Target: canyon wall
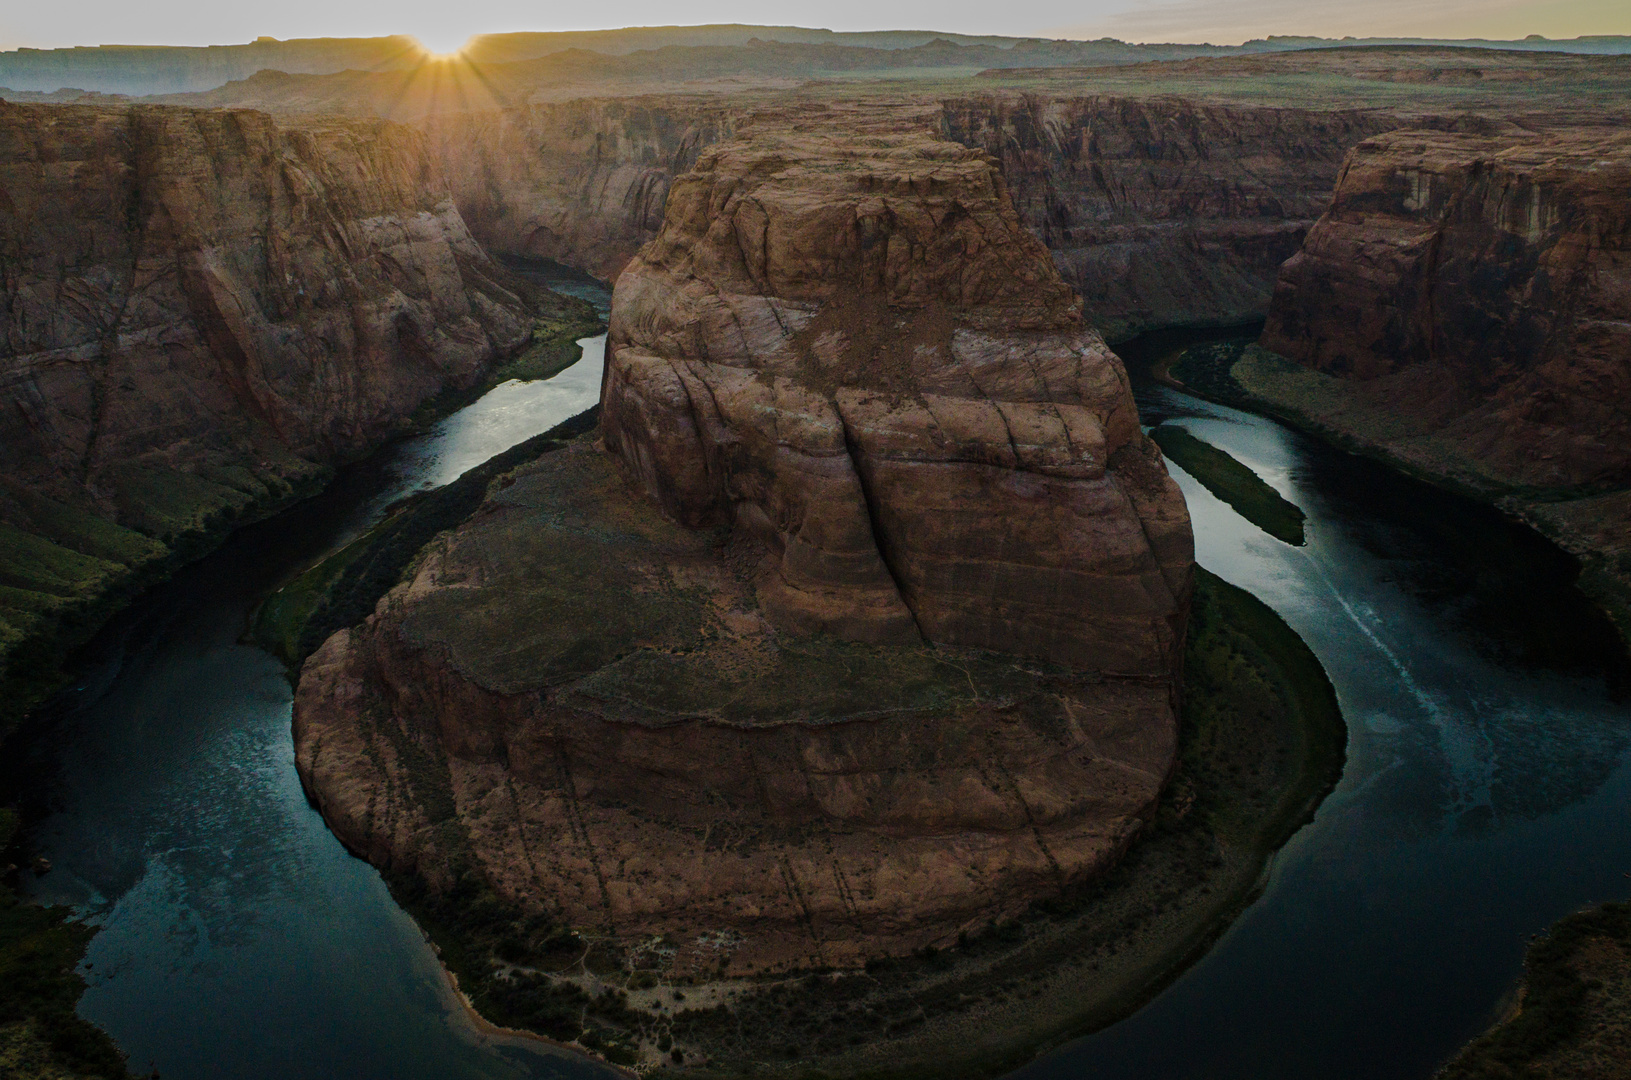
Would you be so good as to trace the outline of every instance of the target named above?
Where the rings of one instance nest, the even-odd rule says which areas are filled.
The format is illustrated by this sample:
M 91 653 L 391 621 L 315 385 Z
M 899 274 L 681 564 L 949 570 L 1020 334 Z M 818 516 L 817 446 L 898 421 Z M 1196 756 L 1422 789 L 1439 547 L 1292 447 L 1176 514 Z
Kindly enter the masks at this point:
M 518 109 L 436 115 L 421 122 L 450 182 L 458 207 L 475 235 L 493 252 L 556 259 L 612 282 L 637 249 L 657 233 L 672 180 L 692 167 L 701 148 L 727 136 L 744 109 L 739 105 L 678 99 L 590 99 Z
M 1191 555 L 1187 516 L 1153 446 L 1141 433 L 1125 375 L 1013 208 L 1001 175 L 986 154 L 925 136 L 935 115 L 882 108 L 756 122 L 744 140 L 708 151 L 672 191 L 662 231 L 623 272 L 614 298 L 602 423 L 606 441 L 673 518 L 694 527 L 730 522 L 780 553 L 759 592 L 772 619 L 878 642 L 931 641 L 1027 653 L 1079 667 L 1148 672 L 1170 671 L 1176 660 Z
M 945 132 L 951 138 L 997 157 L 1020 216 L 1051 250 L 1062 276 L 1084 298 L 1084 316 L 1113 340 L 1159 327 L 1229 325 L 1261 317 L 1271 296 L 1279 264 L 1296 252 L 1308 228 L 1326 208 L 1343 155 L 1361 139 L 1399 124 L 1391 113 L 1377 110 L 1317 110 L 1194 103 L 1178 98 L 1142 100 L 1104 96 L 1074 97 L 1011 94 L 965 97 L 944 102 Z
M 939 101 L 942 134 L 998 158 L 1020 219 L 1047 245 L 1064 280 L 1084 297 L 1086 319 L 1113 339 L 1161 326 L 1230 324 L 1262 317 L 1280 263 L 1296 251 L 1307 229 L 1326 207 L 1342 156 L 1362 138 L 1399 125 L 1393 114 L 1375 110 L 1320 111 L 1264 107 L 1195 105 L 1184 101 L 997 93 Z M 751 99 L 653 98 L 582 100 L 517 109 L 432 116 L 422 122 L 455 186 L 456 199 L 474 234 L 494 251 L 551 257 L 612 280 L 639 246 L 655 236 L 672 180 L 693 164 L 701 148 L 729 135 L 760 104 Z
M 1492 484 L 1525 488 L 1623 487 L 1631 483 L 1631 138 L 1618 129 L 1579 128 L 1542 135 L 1518 132 L 1496 138 L 1405 130 L 1363 142 L 1348 157 L 1331 207 L 1281 272 L 1261 345 L 1338 381 L 1359 401 L 1415 428 L 1399 445 L 1414 442 L 1423 454 L 1458 458 Z
M 845 966 L 947 940 L 1106 869 L 1152 814 L 1175 757 L 1178 683 L 1192 579 L 1192 541 L 1182 497 L 1140 425 L 1125 374 L 1012 206 L 993 160 L 940 137 L 932 110 L 819 109 L 759 118 L 738 137 L 709 148 L 674 186 L 662 228 L 619 278 L 609 334 L 600 445 L 578 441 L 508 475 L 467 523 L 438 540 L 363 626 L 333 635 L 303 668 L 294 709 L 298 767 L 335 833 L 375 863 L 444 891 L 478 879 L 522 911 L 546 911 L 631 949 L 661 933 L 673 971 L 715 976 L 814 963 Z
M 0 641 L 9 648 L 67 607 L 96 596 L 127 570 L 309 488 L 332 462 L 364 452 L 398 429 L 420 404 L 445 390 L 473 386 L 496 357 L 528 341 L 542 295 L 494 264 L 469 234 L 418 131 L 379 121 L 331 122 L 287 129 L 252 111 L 0 105 L 0 542 L 6 550 Z

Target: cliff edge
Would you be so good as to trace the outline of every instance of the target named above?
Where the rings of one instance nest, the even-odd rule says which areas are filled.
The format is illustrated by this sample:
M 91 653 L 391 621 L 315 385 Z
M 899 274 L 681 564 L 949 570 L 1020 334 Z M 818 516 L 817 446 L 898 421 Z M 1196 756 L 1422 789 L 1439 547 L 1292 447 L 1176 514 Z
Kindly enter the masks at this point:
M 418 132 L 379 121 L 328 121 L 287 129 L 260 112 L 164 108 L 0 105 L 0 586 L 0 660 L 7 674 L 22 679 L 60 658 L 60 629 L 91 630 L 110 602 L 247 517 L 261 514 L 316 486 L 333 462 L 362 454 L 399 429 L 417 407 L 442 392 L 472 387 L 496 359 L 527 342 L 547 297 L 493 263 L 468 233 Z M 10 655 L 34 642 L 41 657 Z
M 1482 136 L 1425 131 L 1397 132 L 1361 143 L 1345 163 L 1332 206 L 1282 270 L 1260 345 L 1232 367 L 1233 380 L 1260 404 L 1428 479 L 1489 499 L 1547 534 L 1583 561 L 1582 585 L 1614 615 L 1623 634 L 1631 635 L 1631 149 L 1631 138 L 1618 128 L 1582 127 Z
M 1152 813 L 1175 758 L 1177 681 L 1193 571 L 1187 511 L 1157 452 L 1141 432 L 1124 374 L 1013 209 L 990 158 L 934 137 L 914 113 L 846 111 L 759 118 L 745 135 L 708 151 L 674 190 L 663 231 L 620 279 L 614 302 L 600 448 L 579 440 L 508 475 L 468 523 L 434 543 L 364 626 L 336 634 L 304 665 L 295 707 L 298 767 L 335 832 L 374 862 L 445 892 L 479 881 L 503 902 L 596 930 L 629 949 L 662 933 L 668 969 L 733 975 L 810 963 L 848 965 L 944 940 L 1107 868 Z

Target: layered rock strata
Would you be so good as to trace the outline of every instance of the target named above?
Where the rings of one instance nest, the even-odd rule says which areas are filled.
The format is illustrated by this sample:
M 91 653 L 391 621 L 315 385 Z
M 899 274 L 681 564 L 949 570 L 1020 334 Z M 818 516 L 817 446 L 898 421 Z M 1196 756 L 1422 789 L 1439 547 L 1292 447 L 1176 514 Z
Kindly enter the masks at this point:
M 333 462 L 376 446 L 429 397 L 478 382 L 494 359 L 529 340 L 540 296 L 492 262 L 467 231 L 419 132 L 371 120 L 283 129 L 262 113 L 146 107 L 0 106 L 0 543 L 6 550 L 0 643 L 9 648 L 59 609 L 98 595 L 127 569 L 308 487 Z
M 1047 245 L 1064 280 L 1086 299 L 1085 318 L 1114 339 L 1159 326 L 1228 324 L 1262 317 L 1280 264 L 1295 252 L 1309 227 L 1327 207 L 1343 156 L 1359 141 L 1401 123 L 1390 111 L 1297 109 L 1106 96 L 1038 95 L 998 92 L 927 102 L 944 136 L 996 156 L 1022 222 Z M 694 163 L 700 150 L 728 136 L 754 108 L 752 100 L 655 97 L 596 99 L 427 117 L 423 122 L 474 234 L 493 251 L 551 257 L 613 279 L 640 246 L 656 236 L 670 185 Z
M 445 889 L 473 872 L 508 900 L 635 943 L 660 933 L 673 971 L 744 972 L 781 964 L 848 964 L 942 940 L 1106 868 L 1152 811 L 1175 755 L 1176 679 L 1191 583 L 1191 541 L 1182 499 L 1138 423 L 1125 376 L 1010 205 L 999 173 L 986 155 L 934 138 L 920 118 L 862 113 L 758 120 L 745 136 L 708 150 L 673 189 L 663 230 L 618 281 L 603 394 L 603 449 L 580 442 L 511 474 L 470 522 L 435 544 L 363 627 L 333 636 L 304 666 L 295 707 L 300 772 L 337 834 L 372 860 Z
M 1419 429 L 1402 438 L 1432 445 L 1431 453 L 1459 455 L 1491 483 L 1520 488 L 1624 487 L 1631 482 L 1631 139 L 1618 129 L 1579 129 L 1546 135 L 1488 138 L 1418 131 L 1394 133 L 1359 144 L 1344 166 L 1333 203 L 1280 274 L 1261 344 L 1273 352 L 1338 379 L 1362 399 Z
M 1141 433 L 1126 376 L 1012 208 L 1001 176 L 987 155 L 879 120 L 878 134 L 849 132 L 825 116 L 805 128 L 774 128 L 707 152 L 671 192 L 663 231 L 623 272 L 614 301 L 603 403 L 605 440 L 673 519 L 694 527 L 727 523 L 775 553 L 758 591 L 769 615 L 784 626 L 882 643 L 940 642 L 1032 654 L 1072 666 L 1144 673 L 1169 672 L 1176 660 L 1192 553 L 1187 516 L 1156 450 Z
M 1422 476 L 1491 500 L 1543 531 L 1583 561 L 1582 587 L 1605 606 L 1631 641 L 1631 139 L 1620 129 L 1582 127 L 1541 134 L 1518 132 L 1495 138 L 1422 131 L 1398 132 L 1362 143 L 1348 158 L 1332 206 L 1282 272 L 1260 345 L 1233 367 L 1233 378 L 1262 405 Z
M 947 136 L 997 156 L 1020 216 L 1052 251 L 1062 277 L 1084 297 L 1084 316 L 1113 340 L 1160 327 L 1229 325 L 1259 319 L 1267 307 L 1280 264 L 1296 252 L 1309 227 L 1326 210 L 1343 157 L 1360 140 L 1400 125 L 1388 110 L 1291 108 L 1217 104 L 1173 98 L 1146 100 L 1108 95 L 1076 97 L 1008 93 L 964 97 L 943 104 Z

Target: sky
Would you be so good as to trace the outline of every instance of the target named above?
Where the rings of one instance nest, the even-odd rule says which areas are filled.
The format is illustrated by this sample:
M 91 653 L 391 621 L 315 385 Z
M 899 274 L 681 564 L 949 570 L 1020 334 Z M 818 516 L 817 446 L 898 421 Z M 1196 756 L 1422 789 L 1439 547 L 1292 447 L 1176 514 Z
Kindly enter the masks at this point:
M 934 29 L 973 34 L 1086 38 L 1109 36 L 1129 41 L 1206 41 L 1225 45 L 1271 34 L 1517 38 L 1533 33 L 1556 38 L 1592 34 L 1631 34 L 1631 0 L 1023 0 L 1000 4 L 962 0 L 822 0 L 821 4 L 786 0 L 691 0 L 681 8 L 668 0 L 626 0 L 612 8 L 521 0 L 344 0 L 280 0 L 275 5 L 192 0 L 78 0 L 74 4 L 16 2 L 0 4 L 0 49 L 103 44 L 230 44 L 268 35 L 280 38 L 414 35 L 436 52 L 452 51 L 476 33 L 734 22 L 822 27 L 835 30 Z

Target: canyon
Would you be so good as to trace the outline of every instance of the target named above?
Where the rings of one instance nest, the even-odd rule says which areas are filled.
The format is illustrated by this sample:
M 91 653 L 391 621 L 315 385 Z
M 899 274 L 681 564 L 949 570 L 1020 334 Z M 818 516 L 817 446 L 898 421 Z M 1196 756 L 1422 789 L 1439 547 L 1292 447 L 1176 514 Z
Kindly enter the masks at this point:
M 294 706 L 296 764 L 335 835 L 381 870 L 414 915 L 465 908 L 488 939 L 425 921 L 484 1010 L 531 994 L 549 1006 L 502 1017 L 593 1048 L 602 1022 L 643 1037 L 649 1065 L 667 1051 L 646 1028 L 669 1004 L 651 980 L 695 988 L 686 1053 L 722 1051 L 746 1016 L 781 1031 L 772 978 L 832 969 L 798 983 L 811 1000 L 865 982 L 904 1011 L 868 1037 L 884 1056 L 916 1037 L 914 1055 L 933 1061 L 948 1033 L 1001 1041 L 973 1019 L 900 1036 L 942 964 L 962 965 L 1023 921 L 1038 952 L 1049 914 L 1106 880 L 1128 852 L 1174 846 L 1203 920 L 1170 935 L 1212 934 L 1287 834 L 1183 832 L 1197 789 L 1183 771 L 1182 723 L 1274 728 L 1239 803 L 1289 829 L 1327 789 L 1305 777 L 1279 796 L 1299 752 L 1284 716 L 1298 710 L 1259 639 L 1196 652 L 1194 546 L 1183 498 L 1141 426 L 1131 386 L 1107 344 L 1153 329 L 1246 325 L 1268 315 L 1260 345 L 1230 355 L 1221 395 L 1496 503 L 1581 558 L 1585 584 L 1623 619 L 1631 596 L 1631 507 L 1624 459 L 1628 175 L 1622 59 L 1484 50 L 1334 49 L 1127 64 L 1146 55 L 1028 43 L 896 41 L 883 79 L 863 79 L 879 43 L 733 41 L 602 53 L 487 40 L 482 60 L 404 61 L 376 41 L 374 71 L 264 71 L 166 104 L 0 105 L 0 620 L 5 675 L 30 694 L 45 685 L 61 643 L 83 638 L 116 604 L 235 527 L 315 491 L 335 467 L 380 445 L 488 379 L 546 328 L 595 322 L 493 258 L 555 260 L 616 282 L 598 431 L 543 439 L 460 526 L 435 538 L 362 623 L 331 636 L 304 664 Z M 1085 978 L 1030 958 L 1047 1001 L 1005 1014 L 1002 1053 L 1026 1056 L 1079 1020 Z M 943 1015 L 963 1014 L 987 972 L 960 967 Z M 1179 906 L 1165 884 L 1132 903 L 1157 915 Z M 1257 693 L 1237 715 L 1205 711 L 1243 685 Z M 972 76 L 958 64 L 1007 49 L 999 68 Z M 737 1062 L 757 1061 L 778 1035 L 736 1045 Z M 817 1039 L 863 1014 L 835 1005 Z M 1320 768 L 1341 770 L 1340 717 Z
M 383 121 L 326 121 L 290 128 L 250 111 L 0 105 L 0 333 L 0 540 L 5 550 L 0 642 L 7 677 L 45 680 L 64 639 L 93 629 L 110 605 L 241 523 L 316 490 L 337 462 L 359 456 L 400 431 L 422 404 L 478 385 L 496 360 L 529 345 L 539 320 L 577 308 L 520 280 L 493 261 L 467 231 L 419 132 Z
M 1559 130 L 1514 130 L 1496 136 L 1405 130 L 1367 140 L 1351 151 L 1329 209 L 1281 271 L 1260 345 L 1234 366 L 1232 377 L 1250 394 L 1313 427 L 1425 477 L 1486 498 L 1531 521 L 1586 561 L 1586 584 L 1631 628 L 1631 494 L 1631 247 L 1631 142 L 1620 128 L 1579 125 Z
M 925 102 L 944 136 L 998 158 L 1015 207 L 1028 228 L 1048 246 L 1063 279 L 1085 300 L 1084 317 L 1113 341 L 1162 326 L 1228 325 L 1259 318 L 1271 295 L 1276 272 L 1326 207 L 1340 162 L 1355 142 L 1400 124 L 1392 113 L 1353 109 L 1319 110 L 1107 96 L 1048 95 L 996 91 Z M 642 244 L 655 237 L 671 185 L 706 146 L 730 134 L 757 110 L 779 108 L 776 98 L 749 95 L 742 99 L 602 98 L 540 103 L 526 108 L 432 115 L 421 121 L 453 185 L 458 204 L 475 235 L 492 250 L 557 259 L 612 280 Z
M 675 182 L 662 230 L 621 275 L 613 305 L 598 448 L 581 441 L 512 473 L 467 525 L 437 543 L 361 629 L 337 633 L 304 665 L 295 710 L 301 775 L 338 835 L 378 864 L 448 888 L 471 868 L 510 903 L 602 929 L 626 947 L 666 933 L 681 968 L 735 975 L 807 963 L 847 966 L 943 941 L 1107 867 L 1150 815 L 1175 758 L 1177 682 L 1193 566 L 1187 514 L 1155 448 L 1140 431 L 1124 373 L 1015 211 L 991 158 L 937 138 L 924 114 L 843 110 L 758 119 Z

